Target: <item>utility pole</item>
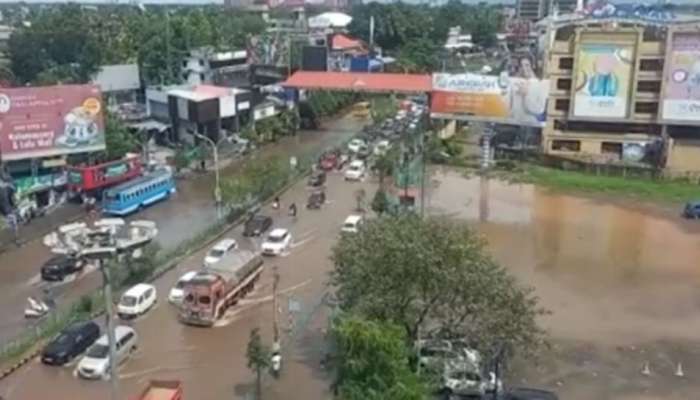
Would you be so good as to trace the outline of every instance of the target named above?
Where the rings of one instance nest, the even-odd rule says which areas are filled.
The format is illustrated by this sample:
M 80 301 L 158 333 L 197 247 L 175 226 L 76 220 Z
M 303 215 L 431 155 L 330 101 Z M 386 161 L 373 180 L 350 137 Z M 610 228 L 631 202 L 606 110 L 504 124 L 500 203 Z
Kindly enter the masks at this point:
M 279 336 L 278 313 L 278 286 L 280 277 L 278 270 L 278 266 L 274 266 L 273 269 L 273 332 L 273 351 L 276 346 L 279 346 Z
M 103 259 L 96 259 L 95 261 L 103 276 L 103 289 L 105 301 L 106 315 L 105 314 L 107 328 L 109 352 L 110 354 L 109 360 L 111 392 L 110 400 L 119 400 L 118 373 L 118 368 L 116 350 L 116 342 L 113 309 L 113 303 L 111 283 L 109 270 L 104 264 Z

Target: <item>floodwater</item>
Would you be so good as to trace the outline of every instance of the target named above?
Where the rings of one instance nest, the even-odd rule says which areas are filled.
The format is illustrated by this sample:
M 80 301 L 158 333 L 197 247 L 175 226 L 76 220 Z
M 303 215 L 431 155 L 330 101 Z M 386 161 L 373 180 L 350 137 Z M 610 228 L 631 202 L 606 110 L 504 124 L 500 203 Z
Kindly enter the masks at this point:
M 214 174 L 205 174 L 177 181 L 178 193 L 167 201 L 156 204 L 126 219 L 146 219 L 155 221 L 160 229 L 157 240 L 162 247 L 170 249 L 201 232 L 217 220 L 213 199 Z M 0 345 L 10 340 L 32 325 L 23 318 L 23 310 L 28 296 L 41 296 L 41 289 L 47 286 L 42 283 L 38 275 L 41 265 L 52 256 L 49 251 L 39 240 L 33 240 L 19 248 L 0 253 Z M 335 144 L 359 130 L 362 122 L 354 118 L 348 116 L 325 124 L 322 129 L 314 131 L 304 131 L 297 137 L 286 137 L 257 151 L 255 157 L 265 159 L 277 156 L 300 156 L 311 151 L 319 151 Z M 101 284 L 101 274 L 87 274 L 73 282 L 56 285 L 52 291 L 59 304 L 68 304 L 83 294 L 88 293 Z M 222 169 L 222 177 L 235 173 L 242 160 L 235 160 Z
M 514 374 L 521 382 L 552 387 L 564 399 L 582 400 L 599 399 L 696 398 L 700 390 L 700 253 L 700 223 L 679 218 L 680 204 L 675 211 L 631 200 L 573 196 L 555 193 L 529 184 L 512 185 L 479 177 L 466 178 L 456 171 L 440 170 L 433 177 L 428 205 L 430 212 L 470 220 L 487 241 L 494 258 L 526 284 L 532 286 L 543 305 L 553 313 L 541 319 L 541 324 L 549 331 L 554 349 L 545 353 L 540 367 L 534 369 L 530 359 Z M 640 372 L 647 361 L 653 372 L 649 378 Z M 682 364 L 684 378 L 676 377 L 678 362 Z

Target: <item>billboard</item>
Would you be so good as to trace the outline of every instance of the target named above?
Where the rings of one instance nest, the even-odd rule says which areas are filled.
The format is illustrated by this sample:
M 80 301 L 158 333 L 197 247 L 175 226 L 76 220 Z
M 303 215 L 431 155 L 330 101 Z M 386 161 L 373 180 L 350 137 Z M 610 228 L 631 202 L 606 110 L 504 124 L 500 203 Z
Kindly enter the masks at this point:
M 676 121 L 700 123 L 700 33 L 674 33 L 671 39 L 670 53 L 667 58 L 668 64 L 666 71 L 662 110 L 662 119 L 668 121 Z
M 549 89 L 549 81 L 536 78 L 535 75 L 512 77 L 505 72 L 499 76 L 472 74 L 433 74 L 433 89 L 431 103 L 431 114 L 436 118 L 442 117 L 456 119 L 489 121 L 507 124 L 525 125 L 540 127 L 544 126 L 546 115 L 546 108 Z
M 100 90 L 97 85 L 67 85 L 59 86 L 0 89 L 0 155 L 3 160 L 15 160 L 105 150 L 103 108 Z
M 634 63 L 634 44 L 614 44 L 584 43 L 580 45 L 576 60 L 577 70 L 575 88 L 573 96 L 573 116 L 588 118 L 626 118 L 628 115 Z
M 265 33 L 258 35 L 253 35 L 248 37 L 247 42 L 248 64 L 253 65 L 260 65 L 284 67 L 289 67 L 290 63 L 290 49 L 291 45 L 289 36 L 284 36 L 280 33 Z

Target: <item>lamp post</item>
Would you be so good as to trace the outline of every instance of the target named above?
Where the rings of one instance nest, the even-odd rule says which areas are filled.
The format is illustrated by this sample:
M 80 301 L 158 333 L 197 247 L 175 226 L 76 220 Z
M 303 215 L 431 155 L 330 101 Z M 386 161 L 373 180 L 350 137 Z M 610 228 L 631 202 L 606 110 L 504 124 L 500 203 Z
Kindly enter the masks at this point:
M 86 223 L 82 222 L 60 226 L 58 230 L 45 236 L 43 240 L 44 245 L 50 248 L 53 253 L 60 254 L 72 254 L 80 258 L 92 260 L 101 271 L 103 278 L 103 290 L 105 302 L 106 319 L 109 353 L 109 374 L 111 385 L 110 396 L 111 400 L 119 400 L 118 369 L 112 299 L 112 283 L 109 268 L 105 266 L 104 261 L 120 255 L 133 256 L 135 251 L 145 246 L 153 240 L 157 234 L 156 224 L 150 221 L 133 221 L 127 226 L 121 218 L 104 218 L 94 222 L 94 227 L 90 228 Z
M 230 140 L 226 135 L 217 142 L 215 142 L 210 138 L 197 132 L 193 132 L 194 135 L 208 143 L 213 149 L 214 164 L 215 174 L 215 182 L 214 197 L 216 205 L 217 214 L 217 218 L 220 219 L 222 218 L 222 211 L 221 206 L 222 198 L 220 184 L 219 164 L 218 151 L 218 147 L 222 142 Z

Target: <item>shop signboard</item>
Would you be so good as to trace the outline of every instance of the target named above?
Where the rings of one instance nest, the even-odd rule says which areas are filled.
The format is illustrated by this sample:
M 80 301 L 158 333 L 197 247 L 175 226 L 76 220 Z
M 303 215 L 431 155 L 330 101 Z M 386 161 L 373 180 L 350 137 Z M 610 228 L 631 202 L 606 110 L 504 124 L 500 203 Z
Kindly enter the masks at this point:
M 592 118 L 603 118 L 622 119 L 627 118 L 629 110 L 630 89 L 632 84 L 634 61 L 634 44 L 609 44 L 584 42 L 580 46 L 576 58 L 577 69 L 572 111 L 573 117 Z
M 96 85 L 64 85 L 58 86 L 0 89 L 0 157 L 5 161 L 56 156 L 68 154 L 105 150 L 103 108 L 100 90 Z
M 700 123 L 700 33 L 684 33 L 679 32 L 673 34 L 669 53 L 664 86 L 664 92 L 662 104 L 662 119 L 669 122 L 673 121 L 696 124 Z
M 543 127 L 546 117 L 546 106 L 549 89 L 549 81 L 540 79 L 532 75 L 528 77 L 520 76 L 512 77 L 505 73 L 499 76 L 472 74 L 433 74 L 433 88 L 431 104 L 431 115 L 436 118 L 485 121 L 500 123 Z

